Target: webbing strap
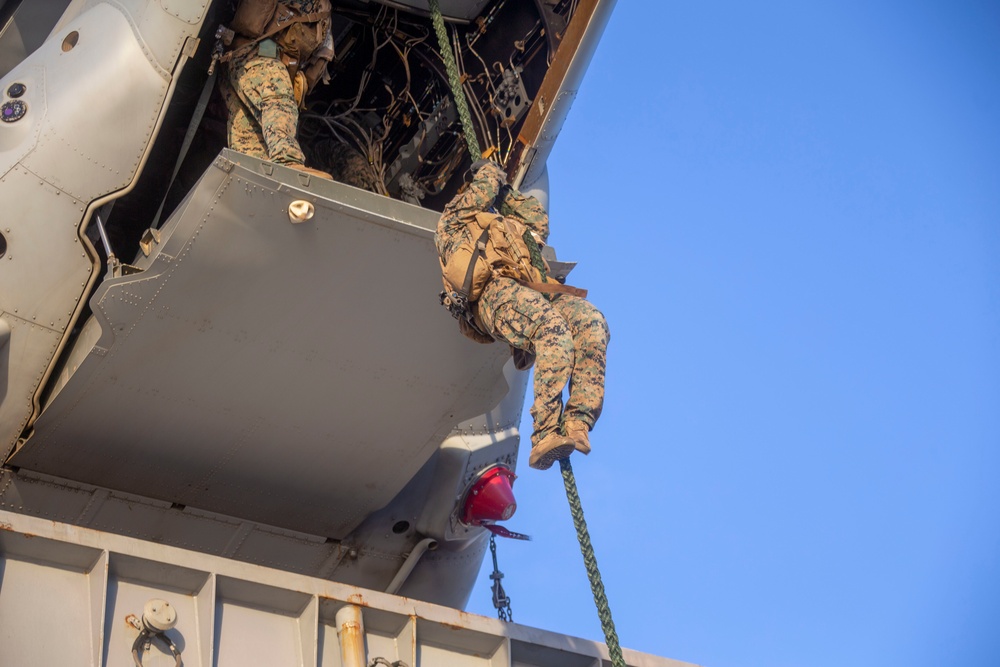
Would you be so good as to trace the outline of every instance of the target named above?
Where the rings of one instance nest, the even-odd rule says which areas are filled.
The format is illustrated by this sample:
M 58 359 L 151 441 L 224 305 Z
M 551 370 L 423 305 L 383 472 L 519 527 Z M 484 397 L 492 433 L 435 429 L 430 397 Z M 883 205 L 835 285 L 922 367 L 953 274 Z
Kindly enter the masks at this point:
M 521 281 L 517 281 L 522 285 L 542 293 L 551 293 L 568 294 L 582 298 L 586 298 L 588 293 L 586 289 L 579 288 L 558 283 L 544 283 Z
M 482 233 L 476 243 L 475 248 L 471 256 L 470 261 L 460 294 L 467 299 L 471 292 L 476 265 L 479 259 L 484 255 L 485 245 L 489 236 L 489 230 L 485 229 Z
M 154 229 L 158 229 L 161 216 L 168 196 L 195 136 L 208 105 L 216 79 L 217 73 L 213 71 L 208 77 L 198 100 L 180 149 L 169 183 L 150 227 Z

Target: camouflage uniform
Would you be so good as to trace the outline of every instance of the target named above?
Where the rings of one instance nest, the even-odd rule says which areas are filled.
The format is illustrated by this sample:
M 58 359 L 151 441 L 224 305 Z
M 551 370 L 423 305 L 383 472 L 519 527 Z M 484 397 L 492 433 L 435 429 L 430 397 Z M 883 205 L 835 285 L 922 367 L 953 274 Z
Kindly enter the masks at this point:
M 280 60 L 252 53 L 234 59 L 229 65 L 229 80 L 221 87 L 229 112 L 227 128 L 230 148 L 251 156 L 282 164 L 304 164 L 304 156 L 296 138 L 298 119 L 298 107 L 295 101 L 291 81 L 286 67 Z
M 531 438 L 533 447 L 551 433 L 563 431 L 569 421 L 578 421 L 591 430 L 602 411 L 607 347 L 610 334 L 603 314 L 584 299 L 566 294 L 550 297 L 506 277 L 493 277 L 476 304 L 478 318 L 493 337 L 516 348 L 535 352 L 534 400 L 531 410 L 535 428 Z M 453 251 L 471 235 L 467 221 L 493 204 L 503 182 L 503 171 L 491 164 L 480 169 L 471 185 L 448 204 L 438 224 L 435 241 L 439 255 L 445 263 Z M 512 217 L 529 226 L 544 240 L 548 237 L 548 216 L 538 201 L 510 189 L 497 211 L 502 215 Z M 563 409 L 562 393 L 569 385 L 569 399 Z
M 259 55 L 256 47 L 248 52 L 235 57 L 229 62 L 228 77 L 219 85 L 229 111 L 228 127 L 229 147 L 251 156 L 281 164 L 303 165 L 305 158 L 296 137 L 299 114 L 288 69 L 280 59 Z M 318 0 L 283 0 L 283 4 L 307 14 L 316 11 L 320 8 Z

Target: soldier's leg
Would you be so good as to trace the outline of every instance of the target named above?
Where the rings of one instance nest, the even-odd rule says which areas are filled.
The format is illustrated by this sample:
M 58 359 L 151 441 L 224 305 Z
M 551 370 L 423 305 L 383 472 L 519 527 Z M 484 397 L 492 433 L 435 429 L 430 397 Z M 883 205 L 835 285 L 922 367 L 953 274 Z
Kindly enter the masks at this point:
M 544 296 L 509 279 L 499 277 L 488 284 L 479 302 L 480 315 L 492 336 L 518 348 L 535 351 L 536 357 L 534 369 L 534 400 L 531 411 L 534 422 L 534 431 L 531 437 L 533 447 L 551 433 L 558 433 L 562 411 L 562 395 L 571 375 L 574 357 L 573 339 L 566 321 Z
M 588 431 L 592 429 L 600 415 L 603 407 L 606 360 L 606 351 L 610 336 L 606 320 L 601 312 L 586 300 L 570 295 L 561 295 L 553 304 L 569 327 L 574 344 L 574 363 L 570 385 L 570 394 L 563 416 L 564 423 L 577 422 L 584 424 Z
M 220 82 L 220 91 L 227 107 L 228 113 L 227 126 L 229 147 L 242 153 L 262 159 L 268 159 L 267 149 L 259 129 L 246 107 L 230 83 L 225 79 Z
M 296 138 L 298 119 L 298 108 L 295 102 L 291 81 L 286 67 L 277 59 L 260 56 L 250 60 L 234 69 L 233 83 L 240 96 L 252 114 L 263 138 L 269 160 L 281 164 L 304 165 L 304 156 Z

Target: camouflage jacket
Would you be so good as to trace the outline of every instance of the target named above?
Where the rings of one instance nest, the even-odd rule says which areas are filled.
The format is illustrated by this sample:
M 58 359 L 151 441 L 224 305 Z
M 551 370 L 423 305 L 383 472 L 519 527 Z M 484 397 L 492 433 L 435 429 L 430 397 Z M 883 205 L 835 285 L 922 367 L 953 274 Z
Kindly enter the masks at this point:
M 494 163 L 489 163 L 478 170 L 475 178 L 466 190 L 458 195 L 446 206 L 438 223 L 435 235 L 435 246 L 443 264 L 447 263 L 453 251 L 464 242 L 469 240 L 472 232 L 469 226 L 477 213 L 487 211 L 493 204 L 506 178 L 502 168 Z M 527 226 L 535 232 L 543 243 L 548 239 L 549 226 L 547 213 L 536 198 L 524 195 L 510 188 L 496 211 L 501 215 L 514 218 L 518 222 Z

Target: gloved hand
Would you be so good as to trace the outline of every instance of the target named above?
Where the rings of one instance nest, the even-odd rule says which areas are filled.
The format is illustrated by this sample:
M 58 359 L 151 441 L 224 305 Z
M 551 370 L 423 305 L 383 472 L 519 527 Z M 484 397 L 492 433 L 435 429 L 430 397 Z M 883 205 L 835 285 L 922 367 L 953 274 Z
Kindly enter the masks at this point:
M 496 163 L 487 159 L 481 159 L 473 163 L 469 169 L 469 173 L 474 180 L 477 176 L 479 171 L 484 168 L 490 168 L 495 174 L 501 183 L 506 183 L 506 174 L 502 168 Z

